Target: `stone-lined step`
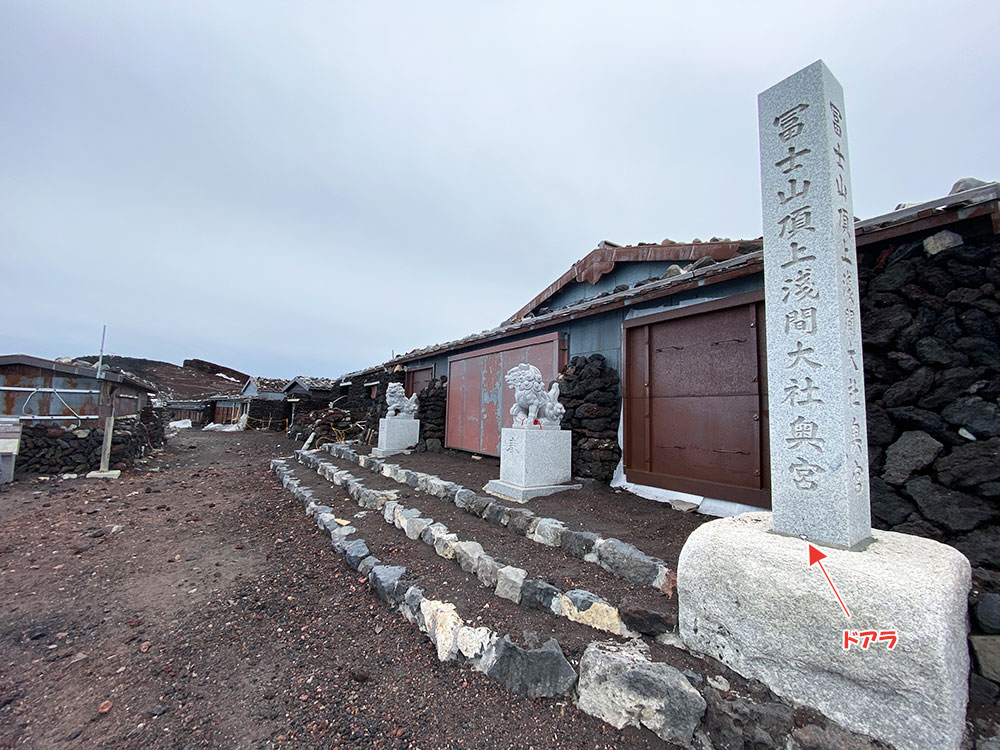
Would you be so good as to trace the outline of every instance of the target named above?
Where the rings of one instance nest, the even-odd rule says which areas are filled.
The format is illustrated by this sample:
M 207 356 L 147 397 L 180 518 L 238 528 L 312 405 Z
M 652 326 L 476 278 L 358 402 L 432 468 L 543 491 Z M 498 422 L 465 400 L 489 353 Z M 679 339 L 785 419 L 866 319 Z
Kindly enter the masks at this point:
M 857 750 L 882 747 L 864 737 L 852 734 L 807 712 L 801 715 L 759 685 L 706 662 L 676 650 L 684 670 L 662 661 L 654 661 L 647 644 L 638 639 L 628 642 L 587 642 L 575 667 L 554 637 L 539 647 L 521 646 L 491 628 L 462 619 L 455 604 L 441 598 L 431 598 L 419 584 L 421 577 L 403 565 L 389 565 L 376 558 L 365 540 L 356 536 L 373 511 L 363 509 L 350 520 L 337 518 L 336 505 L 344 505 L 322 482 L 314 490 L 308 477 L 297 477 L 289 459 L 273 459 L 270 466 L 285 488 L 305 507 L 307 515 L 331 538 L 332 549 L 344 555 L 349 565 L 364 574 L 370 588 L 431 640 L 440 660 L 460 664 L 484 673 L 516 694 L 531 697 L 570 697 L 579 709 L 620 729 L 625 726 L 646 727 L 662 739 L 682 746 L 702 748 L 738 746 L 800 750 L 822 747 L 848 747 Z M 366 488 L 355 478 L 353 487 L 356 494 Z M 528 619 L 532 611 L 519 610 Z
M 304 485 L 286 459 L 273 459 L 270 466 L 285 487 L 305 508 L 306 513 L 330 538 L 333 551 L 344 555 L 349 566 L 366 576 L 369 586 L 378 596 L 426 634 L 435 646 L 439 660 L 456 662 L 486 674 L 517 694 L 532 698 L 565 696 L 571 692 L 577 681 L 576 671 L 566 658 L 556 639 L 551 638 L 539 648 L 525 648 L 511 641 L 508 636 L 501 637 L 489 627 L 469 625 L 459 614 L 456 605 L 444 600 L 427 597 L 418 580 L 405 566 L 385 564 L 371 553 L 366 542 L 361 538 L 349 539 L 358 532 L 352 524 L 344 525 L 330 506 L 318 503 L 316 493 Z
M 343 486 L 361 507 L 381 512 L 386 523 L 392 524 L 412 540 L 419 539 L 432 547 L 439 556 L 454 561 L 464 572 L 476 576 L 482 584 L 494 590 L 495 595 L 530 609 L 537 609 L 619 636 L 639 635 L 628 628 L 617 608 L 592 592 L 578 589 L 565 592 L 541 579 L 527 577 L 527 570 L 511 565 L 502 565 L 476 541 L 462 541 L 443 524 L 427 517 L 418 509 L 404 507 L 395 490 L 376 490 L 367 488 L 349 472 L 340 468 L 320 455 L 319 451 L 299 451 L 294 452 L 298 461 L 338 486 Z M 653 612 L 644 619 L 634 618 L 644 630 L 657 629 L 661 635 L 668 626 L 662 617 L 656 623 Z
M 527 508 L 505 506 L 491 496 L 482 496 L 456 483 L 446 481 L 436 476 L 403 468 L 396 464 L 364 454 L 359 454 L 348 444 L 328 443 L 319 448 L 331 455 L 425 492 L 454 502 L 457 507 L 491 522 L 507 526 L 535 542 L 553 547 L 560 547 L 570 554 L 598 565 L 612 574 L 634 583 L 650 586 L 668 595 L 672 595 L 676 581 L 675 573 L 663 560 L 647 555 L 633 545 L 615 538 L 604 538 L 593 532 L 571 530 L 560 520 L 553 518 L 540 518 Z

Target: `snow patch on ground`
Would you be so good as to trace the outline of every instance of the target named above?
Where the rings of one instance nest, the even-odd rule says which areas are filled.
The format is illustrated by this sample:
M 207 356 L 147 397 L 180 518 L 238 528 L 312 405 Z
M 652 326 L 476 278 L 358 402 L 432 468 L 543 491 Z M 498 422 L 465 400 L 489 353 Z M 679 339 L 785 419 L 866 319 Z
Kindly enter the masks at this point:
M 237 423 L 222 425 L 223 424 L 210 423 L 203 428 L 203 431 L 236 432 L 245 430 L 247 421 L 247 417 L 245 414 Z

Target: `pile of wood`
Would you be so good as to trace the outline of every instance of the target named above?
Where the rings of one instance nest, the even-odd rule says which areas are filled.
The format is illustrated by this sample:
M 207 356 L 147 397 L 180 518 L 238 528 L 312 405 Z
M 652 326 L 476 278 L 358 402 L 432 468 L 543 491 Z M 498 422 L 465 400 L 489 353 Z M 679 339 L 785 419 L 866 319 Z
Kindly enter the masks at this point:
M 351 421 L 349 412 L 336 408 L 328 408 L 308 413 L 308 419 L 303 423 L 297 423 L 294 429 L 293 439 L 304 440 L 311 434 L 315 433 L 313 447 L 317 447 L 326 442 L 341 442 L 357 438 L 361 434 L 362 424 Z

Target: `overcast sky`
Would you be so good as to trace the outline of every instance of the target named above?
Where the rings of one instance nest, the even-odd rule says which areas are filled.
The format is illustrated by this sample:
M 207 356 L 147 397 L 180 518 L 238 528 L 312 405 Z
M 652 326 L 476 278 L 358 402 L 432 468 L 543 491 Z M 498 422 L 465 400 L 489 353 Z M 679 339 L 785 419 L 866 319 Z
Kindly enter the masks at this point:
M 752 238 L 761 236 L 756 94 L 821 57 L 845 87 L 856 215 L 866 218 L 944 195 L 958 177 L 1000 178 L 999 2 L 701 2 L 414 2 L 180 2 L 0 0 L 0 274 L 4 314 L 0 350 L 48 357 L 96 354 L 105 322 L 112 353 L 172 361 L 198 356 L 262 376 L 335 375 L 387 360 L 393 354 L 491 328 L 510 315 L 606 238 L 622 244 L 717 237 Z

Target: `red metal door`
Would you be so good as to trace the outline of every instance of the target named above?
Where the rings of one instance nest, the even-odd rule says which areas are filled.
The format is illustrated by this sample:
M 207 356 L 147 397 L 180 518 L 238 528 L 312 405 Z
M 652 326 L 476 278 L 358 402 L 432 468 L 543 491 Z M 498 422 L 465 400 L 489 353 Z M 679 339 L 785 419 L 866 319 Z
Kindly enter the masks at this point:
M 625 470 L 630 481 L 770 508 L 763 353 L 763 310 L 759 294 L 750 294 L 626 322 L 625 339 Z
M 537 366 L 547 384 L 556 378 L 568 359 L 566 345 L 557 332 L 546 335 L 479 350 L 449 358 L 449 367 L 445 446 L 488 455 L 499 455 L 501 428 L 511 424 L 509 411 L 513 404 L 513 393 L 503 380 L 506 372 L 520 363 L 528 363 Z

